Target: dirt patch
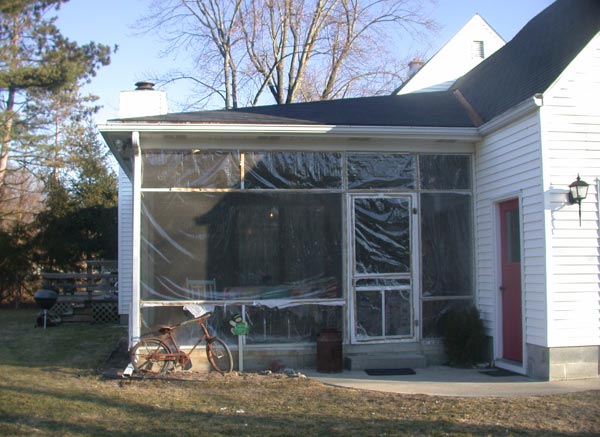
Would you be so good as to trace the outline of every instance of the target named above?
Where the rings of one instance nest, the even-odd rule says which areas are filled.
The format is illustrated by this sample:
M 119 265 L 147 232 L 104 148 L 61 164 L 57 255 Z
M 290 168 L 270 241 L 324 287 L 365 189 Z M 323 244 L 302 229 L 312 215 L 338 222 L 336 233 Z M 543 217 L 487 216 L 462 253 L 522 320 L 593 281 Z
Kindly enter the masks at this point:
M 131 379 L 156 379 L 172 381 L 198 381 L 217 380 L 258 381 L 276 380 L 292 378 L 304 378 L 306 376 L 291 369 L 282 369 L 276 372 L 270 370 L 266 370 L 258 372 L 239 372 L 235 371 L 224 374 L 212 371 L 211 372 L 197 371 L 193 369 L 185 371 L 178 368 L 174 371 L 170 372 L 165 375 L 133 375 Z M 128 342 L 126 338 L 121 338 L 114 349 L 103 363 L 98 367 L 97 372 L 107 379 L 123 379 L 123 373 L 129 362 Z

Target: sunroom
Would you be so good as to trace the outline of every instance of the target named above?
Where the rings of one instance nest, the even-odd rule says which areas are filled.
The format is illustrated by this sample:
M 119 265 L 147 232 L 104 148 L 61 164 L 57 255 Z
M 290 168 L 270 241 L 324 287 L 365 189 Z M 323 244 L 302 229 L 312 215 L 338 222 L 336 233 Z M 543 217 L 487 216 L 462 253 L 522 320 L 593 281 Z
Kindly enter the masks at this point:
M 474 295 L 473 222 L 473 143 L 479 138 L 474 128 L 411 129 L 375 127 L 294 126 L 173 123 L 176 113 L 164 116 L 116 120 L 100 128 L 133 186 L 133 245 L 130 332 L 131 341 L 161 325 L 176 324 L 190 317 L 183 308 L 193 303 L 213 312 L 212 329 L 236 350 L 238 343 L 227 322 L 233 314 L 240 313 L 251 329 L 242 342 L 248 358 L 247 368 L 265 368 L 274 357 L 296 367 L 314 366 L 317 336 L 322 329 L 338 329 L 343 335 L 345 356 L 372 350 L 427 353 L 423 345 L 437 345 L 440 316 L 451 306 L 471 304 Z M 182 329 L 177 337 L 181 344 L 194 344 L 193 332 Z M 433 347 L 432 357 L 440 352 Z

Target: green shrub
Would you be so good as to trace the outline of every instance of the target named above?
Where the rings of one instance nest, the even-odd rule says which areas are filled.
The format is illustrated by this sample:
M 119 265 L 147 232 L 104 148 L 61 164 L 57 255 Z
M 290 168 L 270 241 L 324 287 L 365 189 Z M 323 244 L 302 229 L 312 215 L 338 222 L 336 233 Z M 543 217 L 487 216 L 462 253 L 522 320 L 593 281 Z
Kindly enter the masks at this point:
M 445 351 L 448 358 L 448 364 L 455 366 L 470 366 L 481 361 L 483 354 L 483 349 L 485 341 L 485 333 L 483 323 L 480 317 L 478 309 L 474 304 L 467 307 L 452 307 L 442 316 L 442 333 Z

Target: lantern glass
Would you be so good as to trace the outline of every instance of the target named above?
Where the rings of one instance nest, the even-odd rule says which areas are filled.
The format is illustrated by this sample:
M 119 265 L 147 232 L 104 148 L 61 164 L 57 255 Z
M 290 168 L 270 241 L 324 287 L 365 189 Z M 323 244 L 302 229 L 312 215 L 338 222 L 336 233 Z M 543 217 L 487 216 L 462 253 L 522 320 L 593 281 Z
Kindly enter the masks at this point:
M 579 203 L 587 197 L 588 188 L 588 184 L 580 179 L 578 174 L 577 180 L 569 186 L 570 190 L 570 194 L 572 203 Z

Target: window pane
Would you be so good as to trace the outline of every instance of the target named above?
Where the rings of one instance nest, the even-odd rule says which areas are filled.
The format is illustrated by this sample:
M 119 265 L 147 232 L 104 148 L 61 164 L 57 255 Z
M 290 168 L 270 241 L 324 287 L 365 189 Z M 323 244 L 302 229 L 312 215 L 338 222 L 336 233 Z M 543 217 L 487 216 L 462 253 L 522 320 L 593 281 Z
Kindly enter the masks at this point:
M 142 156 L 142 187 L 149 188 L 169 188 L 173 187 L 188 188 L 239 188 L 240 181 L 239 155 L 235 152 L 207 152 L 195 153 L 191 151 L 161 151 L 159 152 L 144 152 Z
M 390 290 L 385 292 L 385 336 L 405 336 L 411 334 L 412 308 L 411 305 L 411 294 L 410 290 Z
M 410 271 L 410 201 L 405 198 L 354 198 L 355 211 L 354 218 L 355 242 L 355 260 L 357 273 L 401 273 Z
M 160 307 L 146 307 L 141 309 L 141 334 L 144 335 L 155 332 L 159 326 L 172 326 L 181 324 L 183 322 L 193 320 L 193 316 L 181 306 L 172 306 Z M 241 313 L 241 307 L 232 305 L 225 307 L 215 307 L 214 309 L 207 307 L 206 310 L 212 310 L 213 316 L 208 319 L 206 324 L 211 334 L 217 335 L 229 344 L 233 344 L 237 341 L 230 331 L 231 326 L 227 323 L 234 313 Z M 200 339 L 203 334 L 199 325 L 192 322 L 178 326 L 175 332 L 175 336 L 176 340 L 180 346 L 190 346 L 196 343 Z
M 440 190 L 459 189 L 471 189 L 471 163 L 470 156 L 464 155 L 419 155 L 420 169 L 420 181 L 422 189 Z
M 510 210 L 505 213 L 505 224 L 507 232 L 506 240 L 507 256 L 507 261 L 511 263 L 521 263 L 520 233 L 519 214 L 519 210 Z
M 196 300 L 310 298 L 335 298 L 341 296 L 342 237 L 341 232 L 341 194 L 270 193 L 153 193 L 145 192 L 142 203 L 142 300 Z
M 343 306 L 304 305 L 285 308 L 270 308 L 263 306 L 246 306 L 246 315 L 250 330 L 246 340 L 248 344 L 314 342 L 321 329 L 328 328 L 342 329 L 343 313 Z
M 472 294 L 472 242 L 471 195 L 465 194 L 421 194 L 421 227 L 423 279 L 423 296 L 429 296 L 468 295 Z
M 360 327 L 356 328 L 358 337 L 379 336 L 406 336 L 412 334 L 412 319 L 411 288 L 409 279 L 369 278 L 356 280 L 357 310 L 357 316 Z M 382 333 L 382 311 L 385 311 L 385 331 Z M 385 308 L 374 308 L 375 305 L 380 305 Z
M 356 330 L 357 338 L 378 337 L 383 336 L 382 305 L 382 295 L 380 291 L 356 291 L 356 309 L 357 313 Z
M 341 154 L 337 153 L 284 152 L 257 152 L 245 154 L 245 188 L 256 189 L 290 189 L 311 188 L 332 189 L 341 188 Z
M 413 155 L 399 154 L 380 154 L 348 154 L 348 185 L 350 189 L 415 189 L 415 167 Z

